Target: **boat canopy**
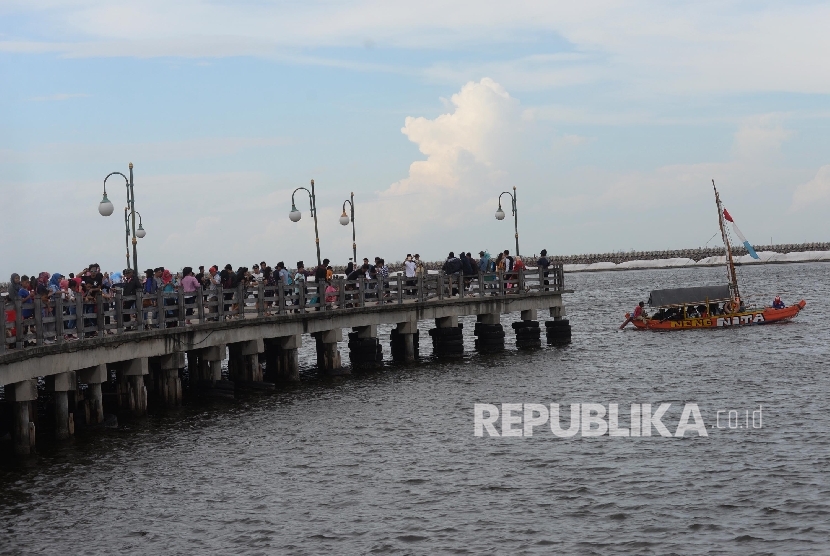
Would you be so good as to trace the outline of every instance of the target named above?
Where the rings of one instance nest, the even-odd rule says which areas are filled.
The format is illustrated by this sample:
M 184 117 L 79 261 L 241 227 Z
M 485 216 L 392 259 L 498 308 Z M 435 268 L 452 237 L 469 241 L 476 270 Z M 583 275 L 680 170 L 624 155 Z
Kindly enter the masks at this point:
M 707 286 L 653 290 L 650 295 L 648 302 L 650 306 L 656 307 L 705 304 L 707 302 L 715 302 L 726 301 L 731 299 L 730 289 L 728 285 L 720 285 L 716 286 Z

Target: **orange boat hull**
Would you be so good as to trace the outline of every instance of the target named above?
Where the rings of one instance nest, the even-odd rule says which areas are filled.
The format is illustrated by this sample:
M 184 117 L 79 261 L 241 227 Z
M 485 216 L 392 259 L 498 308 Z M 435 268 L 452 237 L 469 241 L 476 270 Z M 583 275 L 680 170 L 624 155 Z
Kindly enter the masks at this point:
M 764 324 L 788 321 L 795 317 L 806 305 L 806 301 L 802 300 L 798 303 L 781 309 L 767 308 L 760 310 L 752 310 L 726 315 L 719 315 L 710 317 L 679 320 L 668 320 L 660 321 L 652 319 L 638 320 L 631 320 L 632 324 L 638 329 L 657 330 L 674 330 L 708 328 L 715 328 L 759 324 Z

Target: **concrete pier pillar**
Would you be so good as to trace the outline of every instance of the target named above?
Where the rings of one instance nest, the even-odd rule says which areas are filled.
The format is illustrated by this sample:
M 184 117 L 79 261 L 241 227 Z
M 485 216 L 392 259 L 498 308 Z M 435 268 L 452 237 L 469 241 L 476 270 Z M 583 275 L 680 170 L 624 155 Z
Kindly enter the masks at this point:
M 486 313 L 477 315 L 474 333 L 476 337 L 475 346 L 477 351 L 484 353 L 491 353 L 503 351 L 505 334 L 503 326 L 500 322 L 500 313 Z
M 565 313 L 564 306 L 560 305 L 549 307 L 550 315 L 554 320 L 545 322 L 546 332 L 546 337 L 548 344 L 557 345 L 564 345 L 571 342 L 571 327 L 568 320 L 564 318 Z
M 157 394 L 161 403 L 164 407 L 171 408 L 180 406 L 182 402 L 182 386 L 179 374 L 179 370 L 185 366 L 185 361 L 186 357 L 184 352 L 175 352 L 158 357 L 155 381 Z
M 330 375 L 340 375 L 349 374 L 349 371 L 343 368 L 337 342 L 342 341 L 342 329 L 338 328 L 330 330 L 318 332 L 313 334 L 316 341 L 318 360 L 318 368 L 323 374 Z
M 353 369 L 370 369 L 382 365 L 382 347 L 379 342 L 377 335 L 377 325 L 364 326 L 354 327 L 352 332 L 348 334 L 349 342 L 348 341 L 350 363 Z
M 299 382 L 299 360 L 298 351 L 302 344 L 302 334 L 265 339 L 265 357 L 267 380 L 274 383 L 292 383 Z
M 89 417 L 87 421 L 88 424 L 98 424 L 102 423 L 104 419 L 102 390 L 101 385 L 108 381 L 108 371 L 104 364 L 83 369 L 78 372 L 78 376 L 79 382 L 87 384 L 86 399 L 87 410 Z
M 225 358 L 227 349 L 225 345 L 219 345 L 195 350 L 198 363 L 195 385 L 191 377 L 191 384 L 195 386 L 211 388 L 215 382 L 221 381 L 222 377 L 221 372 L 221 363 Z
M 260 365 L 259 354 L 265 350 L 264 343 L 262 339 L 247 341 L 228 344 L 228 350 L 229 360 L 228 364 L 230 380 L 241 384 L 246 383 L 263 382 L 262 370 Z
M 35 427 L 31 420 L 30 409 L 33 401 L 37 399 L 37 381 L 33 379 L 10 384 L 5 386 L 5 394 L 7 401 L 12 402 L 13 416 L 12 438 L 14 446 L 14 450 L 17 455 L 27 455 L 35 451 Z
M 222 364 L 228 350 L 226 345 L 218 345 L 198 349 L 188 353 L 188 361 L 195 360 L 195 369 L 190 371 L 190 384 L 194 392 L 210 397 L 228 399 L 234 397 L 234 383 L 229 380 L 222 380 Z
M 406 322 L 397 324 L 396 328 L 392 330 L 391 337 L 391 348 L 393 361 L 406 362 L 404 363 L 414 362 L 419 356 L 419 333 L 416 320 Z
M 455 357 L 462 356 L 464 352 L 463 341 L 463 325 L 458 323 L 458 317 L 455 316 L 435 318 L 436 328 L 429 331 L 433 341 L 433 354 L 439 357 Z
M 199 378 L 199 360 L 198 351 L 192 350 L 187 352 L 186 356 L 187 360 L 188 380 L 190 387 L 194 387 L 198 384 Z
M 147 389 L 144 383 L 144 377 L 149 374 L 149 365 L 148 358 L 138 358 L 130 360 L 118 362 L 111 365 L 116 371 L 119 408 L 123 411 L 128 411 L 134 416 L 145 416 L 147 411 Z
M 536 320 L 537 316 L 537 311 L 533 309 L 521 311 L 521 321 L 512 323 L 512 326 L 516 334 L 516 345 L 518 349 L 531 349 L 541 347 L 540 331 L 539 322 Z
M 69 412 L 69 392 L 77 389 L 76 372 L 68 372 L 46 377 L 47 390 L 53 392 L 54 400 L 55 422 L 55 434 L 56 438 L 61 440 L 69 438 L 74 432 L 74 415 Z

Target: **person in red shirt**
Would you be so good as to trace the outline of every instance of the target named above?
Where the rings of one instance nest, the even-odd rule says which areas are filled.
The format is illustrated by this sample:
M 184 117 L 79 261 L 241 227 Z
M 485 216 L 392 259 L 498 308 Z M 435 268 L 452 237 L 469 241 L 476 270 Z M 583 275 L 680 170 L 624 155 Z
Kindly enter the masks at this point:
M 633 311 L 632 320 L 644 320 L 648 316 L 645 310 L 644 306 L 644 302 L 640 301 L 638 305 Z

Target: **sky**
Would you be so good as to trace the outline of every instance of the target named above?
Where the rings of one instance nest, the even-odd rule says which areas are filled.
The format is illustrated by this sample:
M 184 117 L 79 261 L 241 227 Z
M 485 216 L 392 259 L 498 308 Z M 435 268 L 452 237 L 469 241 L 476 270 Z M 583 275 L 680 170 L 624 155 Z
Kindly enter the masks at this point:
M 358 256 L 396 261 L 415 251 L 430 260 L 443 259 L 448 251 L 515 250 L 509 196 L 501 196 L 508 218 L 494 219 L 500 193 L 516 188 L 521 254 L 571 254 L 720 245 L 711 185 L 714 178 L 725 205 L 753 244 L 830 241 L 827 219 L 830 199 L 830 6 L 825 2 L 632 2 L 474 1 L 438 2 L 210 0 L 0 0 L 0 273 L 76 272 L 94 261 L 114 271 L 125 266 L 125 181 L 115 174 L 106 184 L 116 212 L 107 219 L 97 214 L 105 176 L 134 164 L 135 204 L 148 235 L 138 242 L 139 267 L 277 263 L 315 262 L 314 228 L 305 191 L 295 193 L 302 220 L 290 222 L 291 192 L 315 179 L 321 254 L 342 265 L 351 255 L 351 228 L 338 224 L 344 200 L 354 193 Z

